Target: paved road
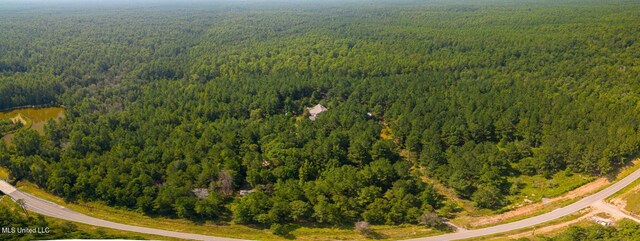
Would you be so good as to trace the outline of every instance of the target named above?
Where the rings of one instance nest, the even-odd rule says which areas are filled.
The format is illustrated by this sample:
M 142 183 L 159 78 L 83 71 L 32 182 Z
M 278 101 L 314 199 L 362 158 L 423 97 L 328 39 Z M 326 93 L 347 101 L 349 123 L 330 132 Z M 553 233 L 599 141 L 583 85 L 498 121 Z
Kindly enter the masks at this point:
M 12 186 L 0 179 L 0 191 L 8 195 L 14 200 L 23 199 L 27 209 L 48 216 L 66 220 L 97 226 L 122 230 L 184 239 L 220 241 L 237 241 L 237 239 L 223 238 L 194 234 L 176 232 L 115 223 L 87 216 L 70 210 L 51 202 L 43 200 L 17 190 Z M 592 195 L 586 197 L 572 204 L 541 215 L 510 223 L 480 229 L 464 231 L 436 236 L 406 240 L 409 241 L 437 241 L 465 239 L 506 232 L 529 227 L 563 217 L 599 202 L 617 192 L 627 186 L 640 177 L 640 169 L 621 180 L 602 190 Z
M 550 212 L 537 216 L 518 221 L 480 229 L 470 230 L 430 237 L 412 239 L 406 241 L 435 241 L 456 240 L 472 238 L 511 231 L 529 227 L 557 219 L 571 214 L 575 212 L 597 203 L 619 191 L 640 177 L 640 169 L 634 172 L 623 179 L 600 191 L 592 195 L 586 197 L 574 203 L 564 207 L 556 209 Z
M 95 218 L 75 212 L 51 202 L 41 199 L 20 191 L 4 181 L 0 179 L 0 191 L 1 191 L 15 200 L 21 199 L 25 201 L 25 205 L 28 210 L 47 216 L 90 225 L 103 227 L 127 231 L 141 233 L 184 239 L 211 241 L 239 241 L 239 239 L 224 238 L 195 234 L 184 233 L 157 229 L 136 226 L 121 224 Z
M 640 219 L 638 219 L 624 212 L 619 208 L 610 204 L 605 201 L 602 201 L 598 202 L 593 205 L 592 206 L 600 210 L 610 214 L 615 218 L 626 218 L 634 221 L 640 223 Z

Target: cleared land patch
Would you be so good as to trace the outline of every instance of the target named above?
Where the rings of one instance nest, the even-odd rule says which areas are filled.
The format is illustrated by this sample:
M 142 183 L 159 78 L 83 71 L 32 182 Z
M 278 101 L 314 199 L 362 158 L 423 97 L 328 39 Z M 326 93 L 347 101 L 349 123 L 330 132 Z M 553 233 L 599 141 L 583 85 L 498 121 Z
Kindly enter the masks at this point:
M 23 128 L 30 128 L 36 131 L 41 134 L 44 134 L 44 126 L 46 122 L 52 119 L 57 120 L 64 118 L 64 108 L 58 107 L 48 107 L 46 108 L 28 108 L 18 109 L 6 112 L 0 112 L 0 120 L 5 119 L 12 120 L 10 121 L 15 122 L 20 121 L 24 126 Z M 3 141 L 7 144 L 11 144 L 11 140 L 14 134 L 15 133 L 8 133 L 2 137 Z

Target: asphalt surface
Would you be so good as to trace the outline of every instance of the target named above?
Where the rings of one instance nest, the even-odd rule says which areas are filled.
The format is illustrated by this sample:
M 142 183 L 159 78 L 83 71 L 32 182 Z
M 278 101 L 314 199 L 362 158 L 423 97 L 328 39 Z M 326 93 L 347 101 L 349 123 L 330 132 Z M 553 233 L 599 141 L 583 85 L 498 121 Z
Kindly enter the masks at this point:
M 0 190 L 14 200 L 21 199 L 25 201 L 25 205 L 27 209 L 43 215 L 70 221 L 108 228 L 140 233 L 150 234 L 183 239 L 215 241 L 238 241 L 239 239 L 224 238 L 195 234 L 177 232 L 136 226 L 121 224 L 95 218 L 75 212 L 51 202 L 43 200 L 18 190 L 4 181 L 0 180 Z M 529 227 L 557 219 L 571 214 L 603 200 L 624 188 L 640 177 L 640 168 L 621 180 L 598 192 L 569 205 L 538 216 L 533 217 L 522 220 L 486 228 L 471 230 L 466 230 L 454 233 L 428 237 L 412 239 L 406 241 L 438 241 L 466 239 L 501 233 Z
M 617 207 L 614 206 L 604 201 L 601 201 L 593 205 L 593 207 L 610 214 L 617 219 L 618 217 L 622 218 L 626 218 L 634 221 L 640 223 L 640 219 L 638 219 L 624 212 Z
M 226 238 L 178 232 L 128 225 L 117 223 L 95 218 L 82 214 L 78 213 L 56 204 L 33 196 L 29 194 L 20 191 L 4 181 L 0 179 L 0 191 L 11 197 L 14 201 L 20 199 L 24 200 L 26 208 L 31 211 L 47 216 L 80 223 L 96 226 L 133 232 L 183 239 L 210 241 L 239 241 L 239 239 Z
M 550 212 L 522 220 L 504 224 L 480 229 L 470 230 L 436 236 L 412 239 L 406 241 L 441 241 L 466 239 L 501 233 L 529 227 L 557 219 L 571 214 L 597 203 L 612 195 L 627 186 L 640 177 L 640 169 L 639 169 L 621 180 L 598 192 L 582 199 L 574 203 L 564 207 L 556 209 Z

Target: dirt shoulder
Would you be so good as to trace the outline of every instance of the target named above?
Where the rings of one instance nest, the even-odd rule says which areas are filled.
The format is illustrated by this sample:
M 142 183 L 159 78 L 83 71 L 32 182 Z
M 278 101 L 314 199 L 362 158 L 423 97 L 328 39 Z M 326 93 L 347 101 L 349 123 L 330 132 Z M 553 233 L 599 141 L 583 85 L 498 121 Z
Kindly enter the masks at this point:
M 587 220 L 591 217 L 595 215 L 600 212 L 598 210 L 594 210 L 590 208 L 587 208 L 579 213 L 583 215 L 580 217 L 569 221 L 551 225 L 523 232 L 517 234 L 509 235 L 508 238 L 511 239 L 517 239 L 535 236 L 535 235 L 546 234 L 552 233 L 552 232 L 563 229 L 580 222 Z
M 533 203 L 501 214 L 481 217 L 472 217 L 471 223 L 473 223 L 475 227 L 491 225 L 495 224 L 519 217 L 532 215 L 544 208 L 560 202 L 579 198 L 595 192 L 605 187 L 611 183 L 607 178 L 600 178 L 571 191 L 561 196 L 549 199 L 547 204 L 539 203 Z
M 579 187 L 563 195 L 545 200 L 545 203 L 539 202 L 528 204 L 520 207 L 516 209 L 499 214 L 487 216 L 469 216 L 461 218 L 470 225 L 460 225 L 468 228 L 473 228 L 484 227 L 506 222 L 510 220 L 532 216 L 545 209 L 546 208 L 557 206 L 562 206 L 563 203 L 578 199 L 594 193 L 606 187 L 612 183 L 607 177 L 602 177 Z M 632 165 L 623 169 L 616 179 L 619 179 L 626 175 L 640 164 L 640 160 L 634 160 Z M 636 188 L 640 189 L 640 185 Z M 617 180 L 613 180 L 614 183 Z

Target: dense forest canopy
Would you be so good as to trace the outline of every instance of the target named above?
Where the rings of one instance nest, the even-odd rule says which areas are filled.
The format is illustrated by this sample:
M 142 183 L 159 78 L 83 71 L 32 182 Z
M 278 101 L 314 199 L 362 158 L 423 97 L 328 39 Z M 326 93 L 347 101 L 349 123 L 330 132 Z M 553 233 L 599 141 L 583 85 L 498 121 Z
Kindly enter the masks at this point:
M 639 4 L 634 1 L 518 1 L 407 1 L 399 3 L 354 1 L 349 3 L 209 4 L 159 5 L 145 8 L 119 5 L 75 6 L 46 9 L 12 5 L 0 13 L 0 109 L 24 105 L 50 104 L 65 105 L 66 119 L 48 123 L 44 137 L 30 130 L 17 130 L 13 146 L 0 145 L 0 164 L 10 168 L 13 179 L 27 179 L 68 200 L 96 200 L 149 213 L 196 219 L 232 219 L 237 223 L 269 225 L 275 223 L 300 222 L 339 224 L 365 220 L 374 224 L 416 223 L 444 206 L 443 197 L 421 179 L 424 174 L 445 184 L 463 198 L 473 200 L 479 207 L 496 209 L 506 204 L 503 197 L 514 190 L 506 177 L 541 174 L 549 177 L 560 171 L 600 176 L 626 163 L 637 151 L 640 140 L 639 125 L 640 51 Z M 307 119 L 305 109 L 320 103 L 328 108 L 315 122 Z M 210 196 L 200 199 L 191 191 L 200 187 L 210 190 Z M 239 190 L 255 190 L 248 195 L 239 195 Z

